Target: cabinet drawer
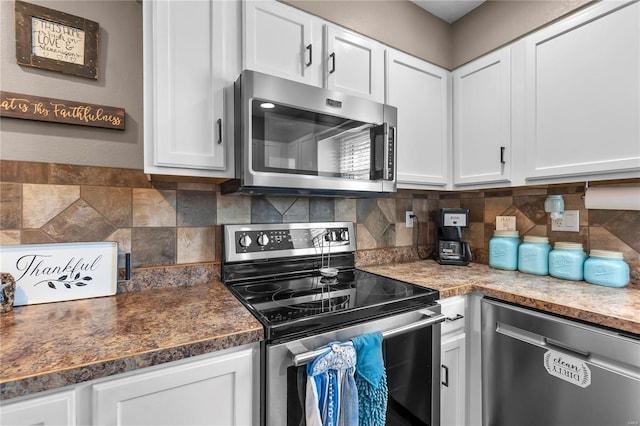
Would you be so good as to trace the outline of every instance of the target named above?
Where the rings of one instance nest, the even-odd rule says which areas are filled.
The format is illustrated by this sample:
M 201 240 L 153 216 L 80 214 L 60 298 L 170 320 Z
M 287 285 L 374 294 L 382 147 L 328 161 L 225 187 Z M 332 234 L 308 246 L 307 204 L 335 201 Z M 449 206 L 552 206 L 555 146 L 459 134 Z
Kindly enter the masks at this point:
M 441 330 L 442 337 L 454 334 L 464 333 L 465 325 L 465 319 L 466 298 L 463 296 L 456 296 L 456 297 L 444 299 L 439 301 L 442 310 L 442 314 L 446 317 L 446 321 L 442 323 Z

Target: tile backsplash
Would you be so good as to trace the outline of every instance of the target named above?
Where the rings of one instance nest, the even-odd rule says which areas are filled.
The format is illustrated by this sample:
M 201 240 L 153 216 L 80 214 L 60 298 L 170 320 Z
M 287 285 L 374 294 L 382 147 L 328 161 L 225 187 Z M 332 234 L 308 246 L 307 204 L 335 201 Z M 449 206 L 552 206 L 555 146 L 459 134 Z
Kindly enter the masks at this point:
M 222 224 L 327 221 L 352 221 L 356 223 L 358 259 L 361 264 L 417 259 L 416 242 L 422 256 L 427 256 L 432 250 L 435 218 L 440 207 L 461 207 L 470 209 L 470 224 L 462 236 L 471 243 L 475 262 L 488 263 L 488 242 L 494 233 L 496 216 L 515 216 L 520 237 L 527 235 L 548 236 L 551 242 L 562 241 L 581 242 L 587 252 L 593 248 L 622 251 L 632 270 L 632 281 L 640 282 L 640 211 L 586 210 L 582 198 L 584 185 L 512 188 L 463 192 L 414 191 L 405 190 L 377 198 L 334 198 L 222 195 L 215 181 L 203 179 L 186 182 L 150 182 L 142 171 L 137 170 L 9 161 L 0 161 L 0 244 L 21 244 L 84 241 L 117 241 L 121 253 L 132 252 L 132 266 L 137 267 L 215 262 L 221 260 L 220 233 Z M 552 232 L 548 215 L 544 211 L 544 200 L 548 194 L 562 194 L 566 210 L 579 210 L 579 233 Z M 414 211 L 416 218 L 413 229 L 405 227 L 405 213 L 408 209 Z

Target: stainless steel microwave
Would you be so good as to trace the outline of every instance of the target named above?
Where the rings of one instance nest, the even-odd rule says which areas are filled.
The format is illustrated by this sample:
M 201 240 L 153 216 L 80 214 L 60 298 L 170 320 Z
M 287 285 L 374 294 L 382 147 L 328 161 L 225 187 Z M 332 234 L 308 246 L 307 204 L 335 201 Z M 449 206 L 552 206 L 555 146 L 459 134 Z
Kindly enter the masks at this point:
M 241 73 L 234 86 L 235 179 L 222 183 L 221 188 L 223 193 L 241 192 L 251 194 L 357 195 L 396 191 L 396 168 L 397 109 L 391 106 L 248 70 Z

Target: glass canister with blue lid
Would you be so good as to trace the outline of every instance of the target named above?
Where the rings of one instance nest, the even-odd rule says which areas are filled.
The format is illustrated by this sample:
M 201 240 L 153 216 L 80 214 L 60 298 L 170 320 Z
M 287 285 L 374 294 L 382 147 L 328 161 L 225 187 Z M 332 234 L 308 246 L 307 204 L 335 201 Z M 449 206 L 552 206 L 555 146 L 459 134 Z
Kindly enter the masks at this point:
M 603 250 L 591 250 L 588 258 L 584 264 L 584 279 L 589 283 L 612 287 L 625 287 L 629 282 L 630 278 L 628 265 L 624 260 L 623 253 L 615 251 Z
M 518 231 L 496 230 L 493 237 L 489 242 L 489 266 L 493 268 L 507 270 L 518 270 L 518 248 L 520 244 L 519 234 Z
M 539 275 L 549 275 L 549 252 L 552 250 L 547 237 L 525 236 L 523 241 L 518 248 L 518 270 L 522 272 Z
M 570 242 L 556 242 L 553 249 L 549 254 L 549 275 L 559 278 L 578 281 L 583 280 L 584 274 L 584 263 L 587 257 L 586 253 L 583 250 L 582 244 Z

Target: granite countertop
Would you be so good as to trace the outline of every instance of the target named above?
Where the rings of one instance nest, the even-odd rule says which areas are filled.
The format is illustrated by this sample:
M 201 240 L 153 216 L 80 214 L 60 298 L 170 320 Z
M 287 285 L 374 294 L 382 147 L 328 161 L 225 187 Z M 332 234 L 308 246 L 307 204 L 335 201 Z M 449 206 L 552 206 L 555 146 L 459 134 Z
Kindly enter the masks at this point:
M 0 399 L 6 399 L 69 385 L 258 341 L 264 338 L 262 326 L 219 281 L 209 283 L 141 291 L 100 298 L 17 307 L 11 312 L 0 315 Z M 640 335 L 640 288 L 631 286 L 619 289 L 489 268 L 487 265 L 473 264 L 465 267 L 440 265 L 431 260 L 358 267 L 367 271 L 439 290 L 442 298 L 478 291 L 495 298 L 634 333 Z
M 17 307 L 12 311 L 0 315 L 0 382 L 1 400 L 86 381 L 258 341 L 263 339 L 263 327 L 219 281 L 198 285 L 149 290 L 99 298 Z
M 583 281 L 569 281 L 546 276 L 537 276 L 514 271 L 505 271 L 493 269 L 486 265 L 474 264 L 467 266 L 454 266 L 440 265 L 432 260 L 359 267 L 363 270 L 439 290 L 441 299 L 477 291 L 482 291 L 485 295 L 506 301 L 625 331 L 640 335 L 640 288 L 630 285 L 624 288 L 613 288 L 590 284 Z

